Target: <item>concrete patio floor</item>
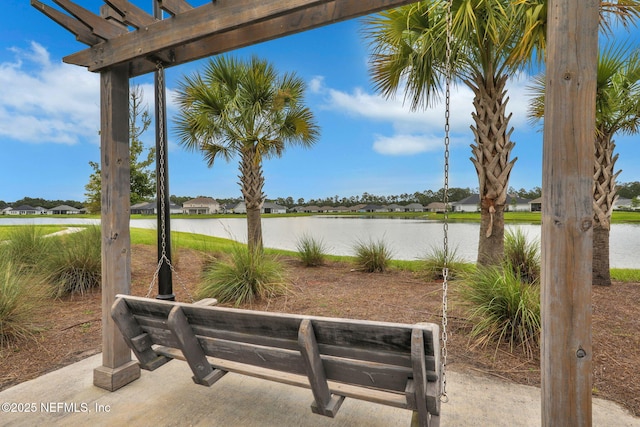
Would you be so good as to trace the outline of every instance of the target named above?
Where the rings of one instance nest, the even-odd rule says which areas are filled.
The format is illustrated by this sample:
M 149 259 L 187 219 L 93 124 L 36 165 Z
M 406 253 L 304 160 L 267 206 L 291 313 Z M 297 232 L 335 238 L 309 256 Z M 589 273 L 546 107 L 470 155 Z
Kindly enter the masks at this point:
M 311 413 L 312 394 L 309 390 L 229 373 L 211 388 L 195 385 L 191 379 L 191 373 L 186 363 L 173 361 L 153 372 L 143 371 L 140 379 L 113 393 L 94 387 L 92 383 L 93 369 L 101 365 L 100 354 L 0 392 L 0 426 L 150 426 L 222 426 L 226 427 L 277 426 L 346 426 L 410 426 L 411 412 L 347 398 L 334 420 Z M 449 402 L 442 405 L 441 426 L 540 426 L 540 389 L 506 382 L 489 377 L 467 372 L 462 373 L 449 370 L 447 374 Z M 593 404 L 593 425 L 605 427 L 640 426 L 640 418 L 634 417 L 617 404 L 594 397 Z M 7 408 L 21 410 L 21 413 L 7 412 Z

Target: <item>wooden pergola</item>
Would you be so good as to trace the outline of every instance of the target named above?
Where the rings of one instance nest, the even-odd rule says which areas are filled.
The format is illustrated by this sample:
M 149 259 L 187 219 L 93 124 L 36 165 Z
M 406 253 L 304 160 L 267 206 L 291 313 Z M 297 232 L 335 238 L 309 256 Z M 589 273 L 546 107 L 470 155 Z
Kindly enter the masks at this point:
M 98 15 L 68 0 L 53 0 L 64 12 L 36 0 L 30 0 L 33 6 L 72 33 L 89 48 L 65 57 L 64 61 L 101 74 L 102 266 L 102 296 L 103 354 L 102 365 L 94 370 L 94 385 L 113 391 L 138 378 L 141 370 L 111 319 L 110 311 L 115 295 L 130 293 L 129 175 L 128 112 L 129 78 L 156 71 L 158 64 L 166 68 L 264 41 L 352 18 L 411 3 L 416 0 L 252 0 L 216 1 L 194 8 L 185 0 L 155 0 L 154 7 L 167 13 L 167 19 L 159 18 L 126 0 L 106 0 Z M 592 195 L 596 68 L 599 0 L 548 0 L 548 38 L 543 167 L 542 256 L 542 422 L 548 426 L 568 425 L 591 426 L 591 387 L 592 381 L 591 304 Z

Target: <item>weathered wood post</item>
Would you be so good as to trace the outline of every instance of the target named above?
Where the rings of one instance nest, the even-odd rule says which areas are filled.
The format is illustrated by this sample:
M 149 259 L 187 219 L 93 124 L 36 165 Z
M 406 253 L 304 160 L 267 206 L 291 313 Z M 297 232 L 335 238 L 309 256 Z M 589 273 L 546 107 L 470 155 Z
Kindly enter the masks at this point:
M 542 332 L 541 355 L 542 390 L 542 426 L 590 426 L 592 422 L 592 353 L 591 330 L 592 199 L 595 123 L 595 93 L 597 69 L 598 0 L 549 0 L 548 5 L 548 35 L 543 162 L 542 243 Z
M 101 179 L 102 183 L 101 198 L 102 266 L 102 365 L 94 370 L 94 385 L 108 390 L 113 391 L 140 377 L 140 369 L 136 361 L 131 361 L 131 353 L 110 315 L 110 309 L 117 293 L 130 294 L 130 282 L 131 270 L 129 217 L 130 203 L 130 167 L 129 144 L 129 87 L 128 64 L 123 64 L 101 72 Z

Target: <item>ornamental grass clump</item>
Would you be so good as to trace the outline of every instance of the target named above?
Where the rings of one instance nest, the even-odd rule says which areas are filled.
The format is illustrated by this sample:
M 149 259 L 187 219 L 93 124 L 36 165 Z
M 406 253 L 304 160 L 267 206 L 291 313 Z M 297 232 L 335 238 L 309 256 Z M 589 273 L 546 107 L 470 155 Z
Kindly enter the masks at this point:
M 528 241 L 526 235 L 519 227 L 514 230 L 507 229 L 505 232 L 504 245 L 504 256 L 507 264 L 520 279 L 526 283 L 537 283 L 540 279 L 540 255 L 539 240 Z
M 496 351 L 501 342 L 508 343 L 512 352 L 515 347 L 521 346 L 525 354 L 529 357 L 533 357 L 536 345 L 539 341 L 541 320 L 540 315 L 540 287 L 538 283 L 528 283 L 523 281 L 514 267 L 507 264 L 500 266 L 479 267 L 464 280 L 459 289 L 461 297 L 467 303 L 469 319 L 473 325 L 471 335 L 475 345 L 485 346 L 492 342 L 496 342 Z
M 7 241 L 3 243 L 3 257 L 7 257 L 18 269 L 35 269 L 46 256 L 51 252 L 53 238 L 46 238 L 42 227 L 38 227 L 34 225 L 24 225 L 15 228 L 10 232 Z
M 469 273 L 473 270 L 473 265 L 464 261 L 457 253 L 457 248 L 451 249 L 450 247 L 447 251 L 443 248 L 432 246 L 424 258 L 424 267 L 429 280 L 440 280 L 444 279 L 443 274 L 443 268 L 446 262 L 448 270 L 448 279 L 454 279 L 463 274 Z
M 82 231 L 56 237 L 53 249 L 43 262 L 43 268 L 47 275 L 47 280 L 51 284 L 53 296 L 59 297 L 70 294 L 84 294 L 101 286 L 101 232 L 99 227 L 93 226 Z
M 355 254 L 355 262 L 359 270 L 372 273 L 377 272 L 381 273 L 387 270 L 392 258 L 392 253 L 383 240 L 374 241 L 370 239 L 367 241 L 357 241 L 354 245 L 353 249 Z
M 285 294 L 288 289 L 284 270 L 281 264 L 273 257 L 265 254 L 259 250 L 250 250 L 246 247 L 238 246 L 233 249 L 230 260 L 213 263 L 205 272 L 198 293 L 198 298 L 215 298 L 222 303 L 232 303 L 236 306 L 246 303 L 250 303 L 255 300 Z
M 4 349 L 21 340 L 36 338 L 37 328 L 33 322 L 35 309 L 41 304 L 43 299 L 42 284 L 41 280 L 29 270 L 23 267 L 16 266 L 13 261 L 2 255 L 0 259 L 0 349 Z M 6 253 L 3 247 L 2 254 Z
M 296 245 L 298 252 L 298 256 L 301 260 L 304 266 L 309 267 L 313 267 L 323 265 L 325 262 L 327 250 L 323 240 L 318 240 L 309 235 L 305 234 L 297 240 Z

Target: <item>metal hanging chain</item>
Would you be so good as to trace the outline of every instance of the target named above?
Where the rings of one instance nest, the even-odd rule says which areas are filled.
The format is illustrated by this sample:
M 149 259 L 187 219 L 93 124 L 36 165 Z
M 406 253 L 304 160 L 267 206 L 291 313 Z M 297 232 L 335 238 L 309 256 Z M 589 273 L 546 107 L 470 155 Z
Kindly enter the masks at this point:
M 446 47 L 445 70 L 445 114 L 444 157 L 444 186 L 443 190 L 444 212 L 443 230 L 444 262 L 442 273 L 443 277 L 442 290 L 442 341 L 441 354 L 443 367 L 442 378 L 441 401 L 446 403 L 449 399 L 447 394 L 446 385 L 447 347 L 448 334 L 447 331 L 448 320 L 447 316 L 448 306 L 449 245 L 448 238 L 449 175 L 450 119 L 450 100 L 451 96 L 450 91 L 452 70 L 451 72 L 452 40 L 452 16 L 451 5 L 453 0 L 448 0 L 446 11 Z
M 160 164 L 158 170 L 159 176 L 155 177 L 159 183 L 159 191 L 158 198 L 163 202 L 158 204 L 160 205 L 159 213 L 161 217 L 161 255 L 149 287 L 146 297 L 150 296 L 158 280 L 158 276 L 162 266 L 165 263 L 176 277 L 189 298 L 193 303 L 194 299 L 184 283 L 180 279 L 175 269 L 167 255 L 166 240 L 166 229 L 165 225 L 166 215 L 165 205 L 164 201 L 166 196 L 165 179 L 165 156 L 164 107 L 164 94 L 157 97 L 158 101 L 158 109 L 159 113 L 157 119 L 159 121 L 158 125 L 159 137 L 159 151 L 158 155 Z M 157 62 L 158 90 L 164 87 L 164 68 L 161 62 Z

